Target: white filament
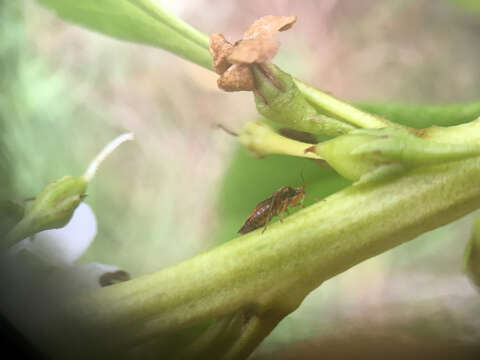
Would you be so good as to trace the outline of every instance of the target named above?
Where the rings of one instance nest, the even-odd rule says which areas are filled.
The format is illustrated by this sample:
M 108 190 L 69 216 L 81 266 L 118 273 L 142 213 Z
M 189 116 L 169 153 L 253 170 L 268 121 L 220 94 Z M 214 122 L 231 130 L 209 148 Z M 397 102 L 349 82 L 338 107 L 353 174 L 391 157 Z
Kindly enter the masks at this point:
M 84 177 L 88 182 L 93 178 L 97 170 L 100 165 L 105 159 L 107 157 L 121 144 L 126 141 L 134 139 L 134 133 L 126 133 L 117 137 L 107 144 L 99 154 L 95 158 L 90 164 L 84 175 Z

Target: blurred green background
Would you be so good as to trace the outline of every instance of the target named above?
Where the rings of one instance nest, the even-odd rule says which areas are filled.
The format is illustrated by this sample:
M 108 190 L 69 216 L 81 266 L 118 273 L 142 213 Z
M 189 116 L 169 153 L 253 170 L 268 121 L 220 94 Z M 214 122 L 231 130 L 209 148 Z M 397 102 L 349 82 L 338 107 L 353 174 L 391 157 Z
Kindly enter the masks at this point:
M 2 138 L 0 192 L 3 197 L 19 199 L 34 196 L 48 183 L 64 175 L 81 175 L 94 155 L 111 139 L 124 131 L 134 131 L 137 141 L 123 145 L 104 163 L 89 188 L 87 201 L 96 213 L 99 227 L 96 239 L 81 261 L 96 261 L 121 266 L 135 277 L 171 265 L 233 237 L 255 205 L 283 185 L 300 186 L 302 170 L 307 182 L 307 204 L 347 186 L 348 182 L 308 160 L 274 156 L 258 160 L 237 146 L 235 139 L 214 128 L 218 122 L 236 131 L 256 115 L 251 93 L 226 94 L 216 89 L 216 75 L 155 48 L 118 41 L 64 22 L 35 1 L 0 2 L 0 129 Z M 256 2 L 246 1 L 195 0 L 162 2 L 165 6 L 205 33 L 223 32 L 229 40 L 237 40 L 252 21 L 266 14 L 298 15 L 298 21 L 292 30 L 279 35 L 283 45 L 275 61 L 290 73 L 340 97 L 360 103 L 399 103 L 430 104 L 473 103 L 461 121 L 479 116 L 480 72 L 477 65 L 480 54 L 480 15 L 478 1 L 348 0 Z M 398 357 L 475 358 L 480 341 L 480 299 L 461 272 L 462 255 L 473 218 L 468 217 L 363 263 L 325 283 L 305 300 L 300 309 L 283 321 L 255 353 L 254 358 L 369 358 Z M 422 116 L 415 107 L 403 112 L 384 106 L 382 112 L 419 126 L 437 122 L 436 115 Z

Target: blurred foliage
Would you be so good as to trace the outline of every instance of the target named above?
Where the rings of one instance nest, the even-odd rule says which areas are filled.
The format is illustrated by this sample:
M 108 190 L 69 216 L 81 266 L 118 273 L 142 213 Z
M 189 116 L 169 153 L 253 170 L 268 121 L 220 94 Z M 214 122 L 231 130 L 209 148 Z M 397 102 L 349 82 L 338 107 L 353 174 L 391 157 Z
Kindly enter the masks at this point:
M 480 292 L 480 217 L 477 217 L 475 220 L 471 237 L 466 247 L 464 257 L 464 270 L 472 282 L 477 288 Z
M 76 98 L 80 93 L 78 85 L 71 82 L 68 74 L 51 68 L 42 58 L 36 55 L 24 22 L 24 15 L 22 3 L 12 2 L 0 2 L 0 54 L 0 126 L 1 130 L 0 193 L 5 199 L 21 201 L 35 196 L 49 183 L 66 175 L 81 175 L 97 151 L 118 132 L 111 128 L 99 112 L 93 113 Z M 101 213 L 106 213 L 106 223 L 114 224 L 115 209 L 110 208 L 112 204 L 97 202 L 94 207 Z M 84 76 L 89 77 L 89 70 L 85 70 Z M 87 202 L 92 202 L 91 197 L 87 197 Z
M 174 17 L 164 10 L 154 6 L 149 1 L 135 0 L 84 0 L 80 2 L 59 0 L 38 0 L 55 11 L 64 19 L 77 23 L 92 29 L 121 39 L 153 45 L 163 48 L 182 57 L 189 59 L 207 68 L 211 68 L 211 62 L 210 55 L 206 48 L 208 44 L 207 37 L 196 33 L 187 25 L 176 22 Z M 171 26 L 172 22 L 176 24 L 175 28 Z
M 13 195 L 12 191 L 13 179 L 11 171 L 13 161 L 7 143 L 9 137 L 7 132 L 8 126 L 7 122 L 11 117 L 9 110 L 10 106 L 8 96 L 8 91 L 14 80 L 15 72 L 10 70 L 15 67 L 18 49 L 15 45 L 16 38 L 23 30 L 18 21 L 21 15 L 20 10 L 16 7 L 9 6 L 5 1 L 0 4 L 0 55 L 0 93 L 0 187 L 0 199 L 4 199 Z
M 84 149 L 78 134 L 84 133 L 89 124 L 76 121 L 72 114 L 78 111 L 67 94 L 72 94 L 73 86 L 67 82 L 65 74 L 52 72 L 40 58 L 35 57 L 24 26 L 22 8 L 13 2 L 2 2 L 0 6 L 1 12 L 1 25 L 4 29 L 0 33 L 1 38 L 0 77 L 1 84 L 0 111 L 2 144 L 7 163 L 11 165 L 3 174 L 9 174 L 13 180 L 8 187 L 9 197 L 27 198 L 35 195 L 49 182 L 66 174 L 74 173 L 80 174 L 87 163 L 79 164 L 78 158 Z M 96 120 L 91 118 L 90 125 Z
M 25 210 L 23 206 L 11 200 L 0 200 L 0 234 L 6 234 L 23 218 Z
M 468 10 L 474 12 L 480 12 L 480 1 L 478 0 L 450 0 L 450 1 L 459 6 L 463 7 Z

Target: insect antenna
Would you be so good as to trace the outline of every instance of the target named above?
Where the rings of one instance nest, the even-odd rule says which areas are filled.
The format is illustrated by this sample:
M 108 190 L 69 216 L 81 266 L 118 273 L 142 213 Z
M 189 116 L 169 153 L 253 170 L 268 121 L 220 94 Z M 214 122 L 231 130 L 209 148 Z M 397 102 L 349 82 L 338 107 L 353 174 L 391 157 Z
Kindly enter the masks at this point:
M 322 199 L 306 194 L 305 190 L 306 184 L 305 179 L 303 173 L 303 168 L 301 171 L 302 184 L 301 188 L 304 196 L 315 200 L 317 201 L 321 201 Z

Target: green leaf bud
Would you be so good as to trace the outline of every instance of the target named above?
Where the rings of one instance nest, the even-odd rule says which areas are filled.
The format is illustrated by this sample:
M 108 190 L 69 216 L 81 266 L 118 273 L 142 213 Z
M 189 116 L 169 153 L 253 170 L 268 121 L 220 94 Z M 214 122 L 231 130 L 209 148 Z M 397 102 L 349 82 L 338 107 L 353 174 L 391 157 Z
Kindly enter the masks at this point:
M 26 211 L 25 215 L 9 233 L 1 244 L 0 248 L 5 249 L 17 242 L 36 233 L 44 230 L 63 227 L 69 222 L 75 209 L 86 195 L 87 181 L 84 177 L 76 177 L 66 176 L 48 185 L 35 199 L 32 205 Z
M 273 64 L 257 64 L 252 67 L 255 83 L 256 90 L 254 92 L 256 107 L 260 114 L 273 121 L 284 124 L 287 127 L 316 134 L 321 134 L 333 137 L 348 133 L 348 132 L 356 128 L 348 124 L 328 117 L 319 113 L 304 97 L 297 87 L 292 77 Z
M 62 227 L 66 225 L 71 218 L 73 212 L 81 201 L 86 196 L 87 180 L 83 177 L 78 177 L 66 176 L 48 185 L 36 198 L 32 205 L 28 210 L 25 217 L 30 219 L 31 225 L 36 228 L 36 232 L 48 229 Z

